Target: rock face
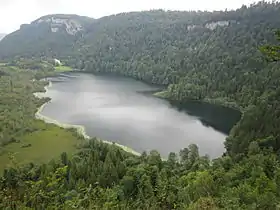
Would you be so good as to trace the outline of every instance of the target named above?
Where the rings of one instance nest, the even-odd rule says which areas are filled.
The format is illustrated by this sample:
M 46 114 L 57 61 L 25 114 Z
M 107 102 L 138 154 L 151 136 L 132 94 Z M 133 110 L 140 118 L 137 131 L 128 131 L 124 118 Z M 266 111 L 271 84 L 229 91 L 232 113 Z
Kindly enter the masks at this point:
M 231 24 L 238 24 L 238 22 L 234 20 L 230 20 L 232 21 L 221 21 L 211 22 L 204 25 L 188 25 L 187 27 L 188 31 L 193 31 L 195 29 L 201 28 L 205 28 L 209 29 L 213 31 L 214 30 L 218 27 L 227 27 Z
M 55 33 L 61 31 L 66 31 L 68 34 L 73 35 L 74 35 L 80 31 L 84 30 L 83 21 L 82 22 L 79 16 L 71 15 L 55 15 L 51 16 L 45 16 L 31 23 L 37 25 L 44 23 L 45 23 L 49 25 L 52 32 Z
M 220 26 L 220 27 L 224 27 L 229 26 L 230 22 L 228 21 L 216 21 L 218 22 L 214 22 L 208 23 L 206 24 L 205 27 L 211 30 L 213 30 Z

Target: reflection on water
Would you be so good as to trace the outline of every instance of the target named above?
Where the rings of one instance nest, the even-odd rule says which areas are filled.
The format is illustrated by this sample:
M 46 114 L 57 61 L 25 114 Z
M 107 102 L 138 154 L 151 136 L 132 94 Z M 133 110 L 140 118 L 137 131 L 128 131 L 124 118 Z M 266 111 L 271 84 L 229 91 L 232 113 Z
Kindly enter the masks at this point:
M 192 143 L 198 144 L 201 154 L 207 154 L 214 158 L 220 155 L 224 152 L 224 148 L 223 143 L 231 127 L 238 121 L 240 117 L 239 113 L 233 110 L 225 108 L 197 102 L 192 102 L 182 105 L 172 103 L 147 95 L 147 92 L 158 90 L 157 88 L 135 80 L 121 77 L 99 76 L 77 73 L 71 73 L 57 78 L 52 78 L 53 84 L 46 94 L 46 96 L 51 97 L 52 101 L 44 108 L 42 114 L 55 119 L 64 123 L 76 124 L 80 124 L 85 126 L 88 135 L 94 136 L 121 144 L 130 147 L 138 152 L 149 151 L 153 149 L 158 150 L 164 158 L 171 152 L 176 152 Z
M 234 124 L 235 124 L 239 121 L 241 117 L 241 113 L 239 111 L 231 109 L 217 105 L 209 104 L 204 102 L 194 101 L 190 101 L 190 102 L 182 104 L 177 102 L 170 102 L 171 105 L 175 107 L 180 111 L 183 111 L 190 115 L 199 117 L 200 121 L 206 126 L 210 126 L 214 128 L 219 131 L 223 132 L 225 134 L 229 134 L 230 131 Z

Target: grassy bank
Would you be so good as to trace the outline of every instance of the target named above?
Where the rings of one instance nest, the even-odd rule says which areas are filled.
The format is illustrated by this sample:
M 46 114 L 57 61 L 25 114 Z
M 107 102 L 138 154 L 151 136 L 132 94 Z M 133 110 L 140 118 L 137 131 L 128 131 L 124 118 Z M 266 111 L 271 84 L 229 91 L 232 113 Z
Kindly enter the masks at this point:
M 0 173 L 2 173 L 4 169 L 12 164 L 12 159 L 16 159 L 16 161 L 19 165 L 30 162 L 39 163 L 46 162 L 54 158 L 58 158 L 63 151 L 71 155 L 78 148 L 76 147 L 82 140 L 73 129 L 64 129 L 52 124 L 48 124 L 34 117 L 39 107 L 40 107 L 48 100 L 35 97 L 33 93 L 35 92 L 44 91 L 45 82 L 34 80 L 37 76 L 38 72 L 24 70 L 13 67 L 1 67 L 1 71 L 6 72 L 5 76 L 0 77 L 0 126 L 1 130 L 0 141 Z M 39 72 L 41 78 L 43 72 Z
M 60 66 L 56 66 L 55 69 L 56 72 L 66 72 L 73 71 L 73 69 L 71 67 L 62 65 Z
M 20 142 L 15 142 L 8 144 L 1 149 L 0 160 L 0 173 L 7 167 L 12 165 L 11 157 L 15 158 L 16 162 L 20 165 L 32 162 L 37 163 L 45 163 L 52 159 L 55 159 L 59 157 L 61 153 L 65 151 L 69 154 L 75 153 L 77 147 L 76 146 L 79 141 L 75 135 L 71 132 L 54 125 L 46 125 L 43 121 L 38 121 L 37 124 L 42 126 L 42 130 L 26 134 L 20 137 Z

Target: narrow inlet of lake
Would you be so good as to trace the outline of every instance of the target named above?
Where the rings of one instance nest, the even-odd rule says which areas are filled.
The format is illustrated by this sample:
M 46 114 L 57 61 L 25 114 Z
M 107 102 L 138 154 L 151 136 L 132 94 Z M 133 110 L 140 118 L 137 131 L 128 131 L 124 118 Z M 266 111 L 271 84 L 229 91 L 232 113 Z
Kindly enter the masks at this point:
M 62 123 L 83 125 L 88 135 L 92 137 L 96 137 L 121 144 L 139 152 L 155 150 L 159 151 L 163 157 L 167 157 L 170 152 L 178 152 L 192 143 L 197 144 L 201 155 L 207 154 L 212 158 L 220 156 L 225 150 L 223 144 L 231 127 L 240 119 L 240 113 L 234 110 L 226 108 L 198 102 L 190 102 L 180 106 L 158 98 L 142 93 L 156 90 L 157 88 L 129 78 L 106 76 L 99 76 L 82 73 L 69 73 L 54 78 L 50 78 L 52 85 L 44 95 L 53 99 L 44 108 L 41 113 Z

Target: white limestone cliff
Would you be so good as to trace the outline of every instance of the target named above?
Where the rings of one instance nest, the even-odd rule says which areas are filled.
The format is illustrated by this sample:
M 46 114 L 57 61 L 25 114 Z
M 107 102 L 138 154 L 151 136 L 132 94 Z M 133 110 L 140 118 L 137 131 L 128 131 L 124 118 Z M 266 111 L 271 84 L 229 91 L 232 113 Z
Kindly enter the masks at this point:
M 83 29 L 82 25 L 76 20 L 75 19 L 64 17 L 66 18 L 50 17 L 44 17 L 40 19 L 39 19 L 33 23 L 37 24 L 46 23 L 50 24 L 51 30 L 54 34 L 55 33 L 61 30 L 65 30 L 68 34 L 72 35 L 76 35 L 75 34 Z
M 208 23 L 204 25 L 188 25 L 187 28 L 188 31 L 193 31 L 195 29 L 202 28 L 206 28 L 211 30 L 215 30 L 218 27 L 227 27 L 231 24 L 233 23 L 238 24 L 238 22 L 234 20 L 229 20 L 231 21 L 217 21 Z

